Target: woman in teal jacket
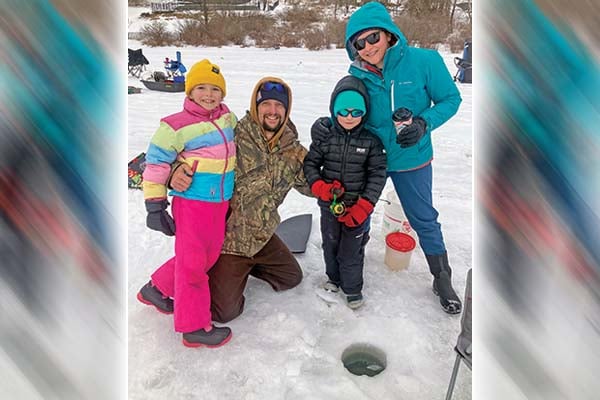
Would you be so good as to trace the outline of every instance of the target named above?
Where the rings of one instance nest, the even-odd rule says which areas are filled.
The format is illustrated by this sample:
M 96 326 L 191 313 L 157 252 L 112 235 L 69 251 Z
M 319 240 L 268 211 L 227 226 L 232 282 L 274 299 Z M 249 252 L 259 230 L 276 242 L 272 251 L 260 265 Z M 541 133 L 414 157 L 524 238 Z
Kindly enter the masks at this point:
M 353 13 L 347 24 L 345 40 L 347 52 L 352 62 L 349 72 L 363 81 L 368 89 L 373 112 L 368 115 L 367 127 L 381 139 L 387 152 L 387 169 L 411 226 L 417 233 L 431 271 L 434 277 L 433 290 L 440 298 L 440 303 L 445 311 L 452 314 L 460 313 L 462 305 L 451 284 L 451 271 L 440 225 L 437 221 L 438 213 L 432 203 L 432 171 L 431 164 L 433 153 L 430 132 L 444 123 L 456 113 L 461 102 L 461 97 L 440 55 L 434 50 L 409 47 L 406 38 L 395 24 L 384 6 L 376 1 L 366 4 Z M 392 119 L 394 111 L 403 108 L 412 111 L 412 124 L 406 125 L 398 135 Z

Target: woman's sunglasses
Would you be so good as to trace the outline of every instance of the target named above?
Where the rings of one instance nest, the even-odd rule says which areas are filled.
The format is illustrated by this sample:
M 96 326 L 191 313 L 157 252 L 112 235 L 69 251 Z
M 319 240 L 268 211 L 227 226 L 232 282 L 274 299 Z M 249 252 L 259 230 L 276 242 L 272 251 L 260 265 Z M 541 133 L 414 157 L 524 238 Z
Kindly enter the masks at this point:
M 268 81 L 270 82 L 266 82 L 261 86 L 261 90 L 268 92 L 274 90 L 275 90 L 280 93 L 285 93 L 285 89 L 283 85 L 280 83 L 276 82 L 272 82 Z
M 338 111 L 337 114 L 343 117 L 347 117 L 349 114 L 353 117 L 355 118 L 360 117 L 364 115 L 364 113 L 362 110 L 354 109 L 352 110 L 344 109 Z
M 354 41 L 354 47 L 359 51 L 363 50 L 366 46 L 366 42 L 367 42 L 372 45 L 373 45 L 379 42 L 380 38 L 381 31 L 375 31 L 364 38 L 358 39 Z

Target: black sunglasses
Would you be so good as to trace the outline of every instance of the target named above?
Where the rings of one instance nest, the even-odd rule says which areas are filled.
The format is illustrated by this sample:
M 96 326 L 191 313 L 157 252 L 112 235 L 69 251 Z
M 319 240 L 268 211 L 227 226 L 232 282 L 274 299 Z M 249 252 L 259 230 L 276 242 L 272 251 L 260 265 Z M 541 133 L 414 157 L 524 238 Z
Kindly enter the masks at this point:
M 285 88 L 284 87 L 281 83 L 267 81 L 269 82 L 266 82 L 262 85 L 261 90 L 268 92 L 274 90 L 275 90 L 280 93 L 284 93 L 285 92 Z
M 355 48 L 359 51 L 363 50 L 366 46 L 366 42 L 367 42 L 372 45 L 373 45 L 379 42 L 380 38 L 381 31 L 376 31 L 363 38 L 355 40 L 353 44 Z

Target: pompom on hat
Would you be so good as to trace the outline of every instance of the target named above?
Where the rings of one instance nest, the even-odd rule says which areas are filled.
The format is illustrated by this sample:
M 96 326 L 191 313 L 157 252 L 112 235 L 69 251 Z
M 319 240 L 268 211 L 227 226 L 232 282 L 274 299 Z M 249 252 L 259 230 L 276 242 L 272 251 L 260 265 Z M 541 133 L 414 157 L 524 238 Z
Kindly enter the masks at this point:
M 220 88 L 225 98 L 226 94 L 226 87 L 225 80 L 218 65 L 211 63 L 208 59 L 204 59 L 196 63 L 195 63 L 186 75 L 185 86 L 185 92 L 188 97 L 194 87 L 201 84 L 210 84 Z

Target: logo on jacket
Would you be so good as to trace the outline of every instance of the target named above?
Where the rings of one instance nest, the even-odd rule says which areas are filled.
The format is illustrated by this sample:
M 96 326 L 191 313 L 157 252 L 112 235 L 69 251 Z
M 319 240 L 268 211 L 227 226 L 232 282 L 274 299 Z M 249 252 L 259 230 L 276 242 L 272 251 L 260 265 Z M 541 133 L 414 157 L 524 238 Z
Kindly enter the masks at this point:
M 367 149 L 366 148 L 362 148 L 358 147 L 356 148 L 356 152 L 362 154 L 366 154 Z

